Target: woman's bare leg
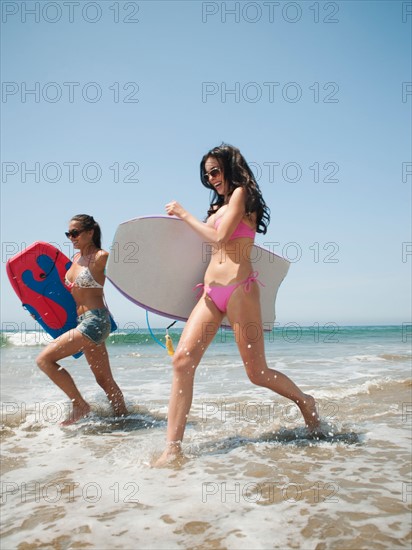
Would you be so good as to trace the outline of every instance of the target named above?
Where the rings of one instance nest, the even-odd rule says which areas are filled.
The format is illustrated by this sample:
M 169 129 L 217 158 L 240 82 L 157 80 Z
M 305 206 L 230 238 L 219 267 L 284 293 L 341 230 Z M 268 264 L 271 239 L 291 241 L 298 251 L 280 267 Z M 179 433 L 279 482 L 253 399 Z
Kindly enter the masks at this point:
M 248 377 L 254 384 L 265 387 L 295 402 L 300 409 L 309 430 L 315 430 L 319 425 L 319 419 L 314 398 L 302 392 L 294 382 L 281 372 L 268 368 L 265 356 L 263 328 L 262 324 L 258 284 L 251 285 L 250 292 L 245 292 L 244 287 L 239 287 L 233 294 L 228 306 L 228 317 L 235 333 L 236 340 Z
M 87 415 L 90 411 L 90 406 L 82 397 L 73 380 L 69 373 L 56 362 L 83 350 L 87 343 L 81 333 L 77 329 L 72 329 L 59 337 L 45 348 L 39 355 L 36 360 L 38 366 L 70 399 L 73 407 L 68 419 L 61 424 L 67 425 L 72 423 Z
M 192 402 L 195 371 L 204 353 L 216 334 L 224 315 L 211 303 L 209 298 L 202 296 L 193 310 L 187 322 L 173 357 L 173 377 L 168 412 L 167 446 L 160 458 L 156 462 L 155 466 L 161 466 L 182 453 L 180 445 L 183 438 L 188 416 Z
M 113 377 L 110 366 L 109 358 L 106 346 L 104 342 L 97 345 L 90 341 L 84 348 L 84 353 L 97 382 L 105 392 L 114 412 L 115 416 L 122 416 L 128 413 L 122 392 Z
M 105 344 L 96 344 L 82 334 L 76 329 L 71 329 L 46 347 L 38 356 L 36 362 L 39 367 L 70 399 L 73 407 L 68 419 L 61 423 L 68 426 L 90 413 L 90 406 L 82 397 L 70 374 L 56 362 L 77 352 L 83 351 L 97 382 L 104 390 L 114 410 L 116 416 L 126 415 L 127 411 L 121 390 L 114 381 Z

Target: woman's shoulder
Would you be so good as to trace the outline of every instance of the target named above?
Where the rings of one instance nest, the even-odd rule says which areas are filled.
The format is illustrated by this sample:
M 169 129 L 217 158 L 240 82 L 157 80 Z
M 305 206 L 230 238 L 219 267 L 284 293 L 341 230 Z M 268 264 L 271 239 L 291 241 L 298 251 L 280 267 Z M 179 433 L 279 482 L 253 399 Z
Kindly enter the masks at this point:
M 228 206 L 231 208 L 236 207 L 240 207 L 240 208 L 244 207 L 246 200 L 246 191 L 244 187 L 239 187 L 235 188 L 231 194 L 229 199 L 228 202 Z
M 232 211 L 245 212 L 246 198 L 246 190 L 242 187 L 236 187 L 232 193 L 228 202 L 228 208 Z
M 96 252 L 96 258 L 99 257 L 99 258 L 102 257 L 107 258 L 109 256 L 109 252 L 105 250 L 101 249 Z
M 237 200 L 242 199 L 244 200 L 246 196 L 246 190 L 244 187 L 240 186 L 234 189 L 230 197 L 230 200 Z
M 107 261 L 109 254 L 108 252 L 102 249 L 101 249 L 96 252 L 96 253 L 94 257 L 94 263 L 98 269 L 99 268 L 104 269 L 107 262 Z

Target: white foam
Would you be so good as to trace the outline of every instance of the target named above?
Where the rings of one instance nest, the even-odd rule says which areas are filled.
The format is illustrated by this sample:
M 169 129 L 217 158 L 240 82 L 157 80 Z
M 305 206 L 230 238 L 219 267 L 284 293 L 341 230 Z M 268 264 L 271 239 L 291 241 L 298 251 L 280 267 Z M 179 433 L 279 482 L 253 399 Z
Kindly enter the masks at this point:
M 43 331 L 25 331 L 23 332 L 7 332 L 3 334 L 8 344 L 13 346 L 20 347 L 43 346 L 48 345 L 54 339 L 45 332 Z

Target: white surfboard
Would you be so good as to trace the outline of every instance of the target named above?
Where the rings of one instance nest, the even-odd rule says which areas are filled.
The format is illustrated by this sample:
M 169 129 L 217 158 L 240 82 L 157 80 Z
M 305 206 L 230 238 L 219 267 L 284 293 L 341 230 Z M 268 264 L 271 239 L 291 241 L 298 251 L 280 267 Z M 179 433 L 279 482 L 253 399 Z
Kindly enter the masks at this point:
M 152 216 L 135 218 L 120 224 L 115 234 L 106 269 L 106 276 L 111 282 L 125 297 L 147 310 L 172 319 L 186 321 L 197 302 L 199 289 L 193 290 L 198 283 L 203 283 L 204 275 L 210 259 L 211 245 L 180 219 L 167 216 Z M 264 330 L 271 330 L 275 319 L 275 301 L 279 286 L 286 275 L 290 265 L 288 261 L 254 244 L 251 252 L 252 268 L 259 273 L 259 280 L 266 286 L 260 286 L 260 297 Z M 228 325 L 226 317 L 221 324 Z

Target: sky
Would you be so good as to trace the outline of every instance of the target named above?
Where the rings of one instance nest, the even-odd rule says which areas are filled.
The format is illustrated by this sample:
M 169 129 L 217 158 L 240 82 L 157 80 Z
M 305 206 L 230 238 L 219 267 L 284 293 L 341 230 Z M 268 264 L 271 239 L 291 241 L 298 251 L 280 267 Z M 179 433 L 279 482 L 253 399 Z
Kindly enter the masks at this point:
M 279 290 L 276 305 L 278 325 L 377 325 L 411 323 L 411 217 L 411 116 L 412 94 L 411 43 L 412 3 L 399 1 L 277 2 L 127 1 L 2 1 L 1 73 L 2 87 L 1 112 L 1 239 L 2 243 L 1 304 L 2 330 L 34 325 L 7 281 L 5 266 L 8 259 L 36 240 L 52 242 L 71 258 L 74 252 L 64 234 L 73 214 L 91 213 L 102 227 L 104 248 L 109 251 L 118 224 L 140 216 L 166 213 L 163 206 L 173 198 L 202 220 L 209 206 L 209 193 L 199 182 L 199 163 L 205 152 L 225 141 L 239 148 L 254 172 L 272 215 L 267 235 L 258 235 L 255 241 L 292 261 L 289 272 Z M 145 311 L 126 299 L 107 281 L 105 288 L 106 299 L 119 326 L 146 326 Z M 171 322 L 151 314 L 151 325 L 162 327 Z

